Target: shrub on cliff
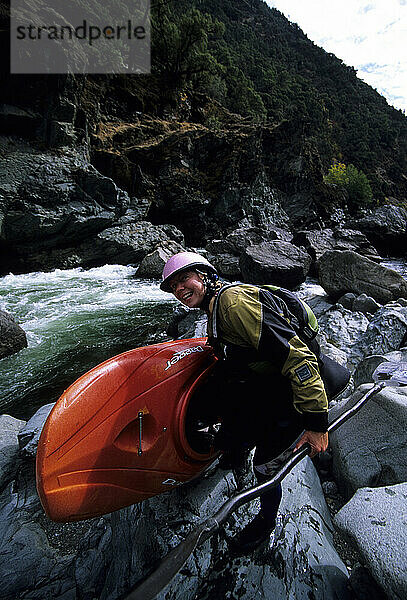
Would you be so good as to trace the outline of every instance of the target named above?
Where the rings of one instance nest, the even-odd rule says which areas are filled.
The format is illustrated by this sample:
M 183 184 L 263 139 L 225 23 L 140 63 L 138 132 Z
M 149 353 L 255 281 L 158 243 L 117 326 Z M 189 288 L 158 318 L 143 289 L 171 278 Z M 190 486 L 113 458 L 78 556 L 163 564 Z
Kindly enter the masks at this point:
M 372 203 L 373 195 L 371 187 L 368 178 L 363 172 L 358 170 L 354 165 L 350 164 L 347 167 L 344 163 L 335 162 L 329 169 L 328 173 L 324 178 L 325 183 L 330 183 L 342 188 L 347 192 L 348 198 L 348 203 L 350 208 L 355 209 L 362 206 L 367 206 Z

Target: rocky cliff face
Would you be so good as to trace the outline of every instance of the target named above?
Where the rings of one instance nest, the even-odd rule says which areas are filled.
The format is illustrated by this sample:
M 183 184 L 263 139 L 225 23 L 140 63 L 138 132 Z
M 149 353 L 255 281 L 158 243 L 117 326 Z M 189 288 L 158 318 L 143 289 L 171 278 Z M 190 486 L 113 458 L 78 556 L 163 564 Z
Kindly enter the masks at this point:
M 155 225 L 172 224 L 183 233 L 188 245 L 203 246 L 211 239 L 223 236 L 242 224 L 263 227 L 270 223 L 288 228 L 330 221 L 331 207 L 341 205 L 342 199 L 335 190 L 324 185 L 318 153 L 297 122 L 283 122 L 277 125 L 255 125 L 200 96 L 188 110 L 189 121 L 182 120 L 182 110 L 176 111 L 167 119 L 144 115 L 134 110 L 138 103 L 129 97 L 122 104 L 115 94 L 110 105 L 105 97 L 107 81 L 74 77 L 57 77 L 13 82 L 7 93 L 10 104 L 0 106 L 1 151 L 3 158 L 0 176 L 0 209 L 1 219 L 0 242 L 4 251 L 3 273 L 11 269 L 22 271 L 44 267 L 101 264 L 97 257 L 85 259 L 88 249 L 80 246 L 111 226 L 135 224 L 145 219 Z M 35 101 L 28 101 L 24 93 L 31 92 Z
M 319 229 L 346 222 L 346 198 L 335 187 L 324 184 L 320 157 L 304 122 L 292 119 L 273 124 L 259 124 L 232 113 L 203 95 L 183 96 L 175 107 L 158 117 L 139 112 L 139 99 L 121 78 L 56 76 L 47 78 L 10 78 L 5 96 L 8 103 L 0 106 L 0 125 L 2 162 L 0 170 L 0 243 L 2 250 L 2 272 L 77 266 L 96 266 L 108 261 L 137 263 L 159 243 L 170 240 L 201 247 L 214 239 L 222 238 L 239 228 L 258 227 L 264 230 L 271 224 L 292 233 L 300 229 Z M 348 222 L 348 227 L 362 230 L 376 246 L 396 254 L 405 252 L 407 217 L 404 209 L 394 206 L 383 212 Z M 165 225 L 166 229 L 151 230 L 148 236 L 154 243 L 142 246 L 132 234 L 144 220 L 154 226 Z M 109 240 L 122 238 L 134 251 L 113 247 Z

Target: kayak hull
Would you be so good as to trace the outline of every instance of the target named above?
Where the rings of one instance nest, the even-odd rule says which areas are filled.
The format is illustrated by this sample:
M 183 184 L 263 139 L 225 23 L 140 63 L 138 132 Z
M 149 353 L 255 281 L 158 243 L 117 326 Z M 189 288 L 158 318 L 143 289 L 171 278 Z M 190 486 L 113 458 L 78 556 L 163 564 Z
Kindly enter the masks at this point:
M 64 522 L 86 519 L 102 515 L 160 494 L 197 476 L 205 470 L 217 456 L 213 450 L 203 452 L 192 446 L 186 428 L 187 416 L 193 394 L 208 377 L 217 361 L 204 337 L 158 344 L 132 350 L 109 359 L 83 375 L 64 392 L 52 410 L 43 428 L 38 445 L 36 468 L 37 488 L 44 510 L 52 520 Z

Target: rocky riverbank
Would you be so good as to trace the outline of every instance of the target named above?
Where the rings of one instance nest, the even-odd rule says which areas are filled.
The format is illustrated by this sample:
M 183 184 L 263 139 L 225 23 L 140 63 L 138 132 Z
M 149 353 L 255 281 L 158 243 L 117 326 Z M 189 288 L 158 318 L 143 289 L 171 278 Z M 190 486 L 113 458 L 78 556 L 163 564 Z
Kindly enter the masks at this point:
M 407 387 L 384 388 L 356 417 L 331 436 L 330 451 L 315 465 L 307 458 L 284 480 L 284 498 L 274 538 L 264 547 L 244 558 L 230 558 L 227 539 L 245 524 L 256 510 L 256 502 L 241 508 L 222 533 L 199 548 L 159 598 L 208 599 L 215 596 L 238 597 L 247 600 L 256 597 L 300 598 L 307 594 L 319 600 L 339 598 L 404 598 L 407 592 L 406 567 L 407 536 L 404 524 L 407 474 L 403 457 L 407 419 Z M 248 465 L 234 472 L 221 471 L 216 465 L 200 479 L 168 493 L 101 518 L 76 524 L 52 524 L 44 515 L 35 490 L 34 459 L 39 432 L 51 406 L 46 406 L 27 424 L 4 414 L 1 418 L 0 458 L 1 462 L 0 533 L 2 562 L 0 599 L 41 599 L 47 597 L 69 600 L 93 598 L 115 600 L 121 597 L 149 571 L 154 563 L 185 536 L 191 525 L 212 514 L 233 493 L 253 483 Z M 330 408 L 332 418 L 354 402 L 368 386 L 374 368 L 381 362 L 407 360 L 407 300 L 401 298 L 382 305 L 360 294 L 349 292 L 335 303 L 331 297 L 319 295 L 309 299 L 321 323 L 321 345 L 326 352 L 352 369 L 354 393 L 349 387 L 347 397 Z M 189 313 L 185 322 L 178 317 L 178 335 L 189 335 L 198 315 Z M 199 317 L 197 334 L 202 330 L 203 322 Z M 396 279 L 401 291 L 403 283 Z
M 56 90 L 44 114 L 1 105 L 0 125 L 5 136 L 0 138 L 0 226 L 1 274 L 114 264 L 136 264 L 138 277 L 159 277 L 167 256 L 188 247 L 199 247 L 225 278 L 297 288 L 310 274 L 318 277 L 327 294 L 309 299 L 321 325 L 320 343 L 325 352 L 352 370 L 355 389 L 331 409 L 334 415 L 359 398 L 377 363 L 390 360 L 400 362 L 407 359 L 407 289 L 405 279 L 380 265 L 380 255 L 407 255 L 407 210 L 394 202 L 355 215 L 348 212 L 342 192 L 324 183 L 320 157 L 294 121 L 258 125 L 225 111 L 217 114 L 217 127 L 209 126 L 204 103 L 194 109 L 198 117 L 195 123 L 131 113 L 131 122 L 99 115 L 95 124 L 78 106 L 93 106 L 92 86 L 68 78 L 64 89 Z M 406 387 L 381 391 L 359 415 L 332 436 L 330 453 L 316 466 L 307 458 L 284 480 L 284 498 L 274 538 L 250 557 L 231 559 L 227 538 L 246 524 L 256 510 L 257 505 L 242 507 L 221 535 L 206 542 L 158 598 L 190 600 L 218 597 L 247 599 L 275 597 L 288 600 L 309 597 L 315 600 L 392 598 L 402 600 L 407 594 L 406 566 L 407 544 L 405 505 L 407 479 L 402 452 L 407 421 Z M 0 419 L 0 490 L 1 600 L 85 600 L 117 600 L 149 572 L 153 564 L 186 535 L 191 525 L 212 514 L 231 494 L 253 483 L 248 465 L 236 472 L 222 472 L 216 465 L 200 479 L 155 498 L 92 521 L 66 525 L 51 523 L 44 515 L 35 489 L 34 462 L 37 439 L 49 407 L 45 407 L 27 423 L 4 414 Z M 173 336 L 190 335 L 197 317 L 178 313 L 171 330 Z M 351 543 L 361 564 L 344 563 L 343 545 L 338 548 L 338 530 Z M 8 338 L 7 347 L 18 351 L 24 340 L 13 346 Z M 339 509 L 337 488 L 346 503 Z M 15 328 L 15 342 L 22 332 Z

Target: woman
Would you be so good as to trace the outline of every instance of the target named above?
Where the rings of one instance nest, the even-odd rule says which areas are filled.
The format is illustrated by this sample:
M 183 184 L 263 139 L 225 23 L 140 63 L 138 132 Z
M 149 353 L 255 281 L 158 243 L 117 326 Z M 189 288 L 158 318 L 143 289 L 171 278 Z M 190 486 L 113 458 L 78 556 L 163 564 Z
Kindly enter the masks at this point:
M 350 372 L 320 354 L 319 347 L 307 323 L 306 306 L 291 292 L 270 286 L 243 284 L 228 285 L 218 277 L 216 270 L 204 256 L 190 252 L 181 252 L 171 257 L 164 267 L 161 289 L 172 293 L 186 307 L 203 309 L 208 314 L 208 337 L 218 356 L 222 354 L 221 371 L 209 384 L 208 397 L 216 396 L 221 406 L 222 424 L 216 443 L 231 463 L 247 449 L 256 447 L 253 462 L 255 475 L 260 482 L 267 479 L 257 467 L 276 457 L 299 436 L 294 451 L 308 441 L 312 449 L 311 457 L 328 448 L 328 398 L 321 372 L 330 370 L 329 397 L 338 394 L 348 383 Z M 261 495 L 261 510 L 254 520 L 244 528 L 234 541 L 235 551 L 248 552 L 269 537 L 275 526 L 277 513 L 281 498 L 281 486 Z M 301 314 L 306 315 L 301 322 Z

